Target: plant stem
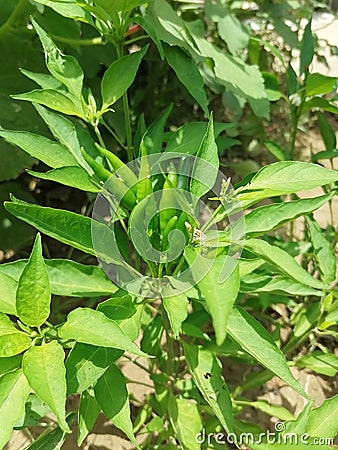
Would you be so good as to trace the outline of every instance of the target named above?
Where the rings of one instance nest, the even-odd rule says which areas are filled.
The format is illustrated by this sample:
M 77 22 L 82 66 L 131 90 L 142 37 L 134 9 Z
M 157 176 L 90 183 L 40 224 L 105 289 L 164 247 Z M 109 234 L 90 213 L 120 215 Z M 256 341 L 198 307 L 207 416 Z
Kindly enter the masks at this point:
M 128 161 L 129 162 L 133 160 L 132 135 L 131 132 L 130 113 L 128 97 L 127 91 L 123 96 L 123 107 L 124 111 L 125 123 L 127 139 L 127 150 L 126 148 Z
M 133 38 L 129 40 L 126 40 L 124 43 L 124 45 L 129 45 L 135 42 L 145 39 L 149 38 L 149 36 L 147 35 L 143 35 L 141 36 L 140 36 Z
M 155 278 L 156 278 L 156 272 L 152 265 L 152 262 L 150 261 L 146 261 L 148 267 L 152 277 Z
M 15 7 L 11 14 L 7 20 L 0 28 L 0 40 L 10 31 L 13 26 L 24 10 L 28 3 L 28 1 L 26 0 L 20 0 Z
M 289 151 L 291 160 L 295 159 L 294 158 L 295 150 L 295 143 L 297 135 L 298 130 L 298 126 L 300 115 L 298 112 L 298 108 L 297 111 L 295 115 L 295 118 L 293 122 L 293 126 L 291 136 L 290 147 Z
M 123 143 L 119 137 L 114 131 L 103 118 L 101 118 L 101 122 L 106 129 L 111 133 L 114 138 L 122 148 L 126 150 L 127 148 L 125 144 Z
M 137 360 L 132 358 L 125 354 L 124 353 L 124 357 L 140 368 L 149 373 L 151 371 L 146 367 L 142 365 L 144 364 L 139 363 Z
M 221 203 L 214 211 L 212 215 L 203 226 L 201 229 L 202 232 L 206 231 L 210 225 L 214 220 L 214 219 L 221 210 L 223 208 L 224 208 L 223 204 Z
M 85 46 L 102 45 L 106 45 L 106 42 L 101 38 L 103 37 L 97 37 L 85 39 L 74 39 L 56 35 L 51 34 L 51 38 L 55 40 L 62 43 L 77 46 Z
M 124 115 L 126 134 L 127 145 L 126 147 L 128 163 L 129 162 L 133 160 L 132 135 L 131 130 L 130 113 L 128 97 L 128 93 L 126 91 L 123 96 L 123 105 Z M 124 44 L 123 40 L 120 45 L 116 47 L 118 56 L 119 59 L 123 57 L 123 52 Z
M 163 324 L 166 334 L 167 355 L 166 368 L 167 374 L 170 375 L 174 373 L 173 369 L 174 359 L 175 356 L 174 351 L 174 346 L 173 348 L 174 341 L 171 335 L 171 329 L 169 319 L 167 314 L 164 308 L 163 309 L 163 304 L 162 302 L 161 308 L 162 312 Z
M 134 380 L 127 378 L 127 383 L 129 383 L 145 386 L 153 389 L 155 387 L 152 385 L 141 381 L 135 380 Z
M 176 276 L 183 265 L 185 261 L 185 259 L 183 255 L 182 256 L 177 265 L 173 273 L 173 276 Z
M 95 125 L 94 128 L 95 132 L 100 144 L 103 148 L 107 148 L 105 146 L 105 144 L 102 137 L 99 129 L 97 125 Z

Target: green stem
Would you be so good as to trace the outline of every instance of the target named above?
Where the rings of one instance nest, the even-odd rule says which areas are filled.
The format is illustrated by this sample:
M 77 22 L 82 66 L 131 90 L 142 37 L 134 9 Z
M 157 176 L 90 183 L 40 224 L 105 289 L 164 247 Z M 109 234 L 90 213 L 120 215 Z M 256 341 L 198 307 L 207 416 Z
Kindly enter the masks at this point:
M 127 154 L 128 162 L 132 161 L 133 159 L 132 136 L 131 131 L 130 114 L 128 96 L 127 91 L 123 96 L 123 107 L 124 111 L 125 123 L 127 139 L 127 150 L 126 148 Z
M 185 261 L 184 255 L 183 254 L 177 265 L 173 273 L 173 276 L 176 276 L 183 265 Z
M 125 145 L 114 131 L 103 118 L 102 116 L 101 118 L 101 122 L 106 129 L 111 133 L 114 138 L 122 148 L 126 150 L 128 148 Z
M 146 261 L 147 265 L 152 277 L 155 278 L 156 278 L 156 272 L 152 265 L 152 262 L 150 261 Z
M 203 232 L 207 230 L 210 225 L 214 220 L 214 219 L 221 210 L 223 208 L 224 208 L 223 204 L 221 203 L 214 211 L 212 215 L 208 220 L 203 226 L 201 230 Z
M 94 128 L 95 132 L 100 144 L 103 148 L 107 148 L 105 146 L 105 144 L 101 135 L 101 134 L 97 125 L 95 125 Z
M 149 373 L 150 373 L 150 370 L 142 364 L 138 362 L 136 358 L 133 358 L 125 354 L 124 353 L 124 357 L 140 368 Z
M 150 384 L 140 381 L 127 378 L 127 383 L 135 384 L 144 386 L 148 387 L 152 389 L 154 389 L 154 386 Z
M 0 40 L 9 32 L 26 7 L 29 1 L 25 0 L 20 0 L 5 23 L 0 27 Z
M 162 278 L 163 271 L 164 265 L 163 263 L 160 263 L 158 267 L 158 278 Z
M 295 143 L 297 135 L 298 129 L 298 125 L 300 116 L 299 111 L 300 107 L 296 112 L 295 117 L 293 123 L 293 127 L 291 137 L 290 145 L 290 149 L 289 151 L 291 160 L 295 159 L 294 158 L 295 150 Z
M 52 34 L 51 37 L 52 39 L 61 43 L 67 44 L 75 46 L 89 46 L 102 45 L 106 45 L 106 42 L 101 38 L 103 37 L 97 37 L 85 39 L 74 39 L 61 36 L 55 35 Z
M 149 36 L 147 35 L 143 35 L 141 36 L 140 36 L 133 38 L 129 40 L 126 40 L 124 43 L 124 45 L 129 45 L 135 42 L 145 39 L 149 38 Z
M 163 302 L 161 306 L 162 312 L 163 324 L 166 334 L 167 356 L 166 366 L 166 370 L 168 375 L 172 375 L 174 372 L 174 356 L 175 358 L 174 349 L 174 341 L 171 335 L 171 329 L 169 319 L 167 314 L 164 308 L 163 307 Z
M 128 97 L 128 93 L 126 91 L 123 96 L 123 105 L 124 115 L 126 134 L 127 144 L 126 148 L 127 154 L 128 163 L 129 162 L 133 160 L 132 135 L 131 130 L 130 113 Z M 118 58 L 122 58 L 123 54 L 124 42 L 121 42 L 120 47 L 117 47 Z

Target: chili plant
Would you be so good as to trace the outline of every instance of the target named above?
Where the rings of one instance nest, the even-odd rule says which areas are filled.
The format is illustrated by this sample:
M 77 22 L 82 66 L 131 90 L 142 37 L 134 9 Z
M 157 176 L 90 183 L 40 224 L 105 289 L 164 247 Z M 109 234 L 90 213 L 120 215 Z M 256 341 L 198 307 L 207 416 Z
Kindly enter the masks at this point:
M 62 54 L 47 33 L 33 21 L 44 48 L 49 75 L 26 73 L 42 88 L 14 97 L 32 102 L 56 140 L 23 131 L 1 130 L 0 135 L 52 168 L 47 172 L 30 172 L 33 176 L 58 182 L 97 195 L 91 218 L 65 210 L 40 206 L 13 197 L 4 206 L 12 214 L 35 227 L 38 231 L 99 260 L 101 267 L 65 259 L 44 259 L 42 252 L 41 235 L 37 234 L 30 258 L 0 265 L 0 278 L 3 289 L 0 302 L 0 400 L 0 445 L 4 447 L 14 428 L 24 428 L 32 424 L 28 405 L 35 404 L 35 422 L 51 410 L 59 424 L 30 445 L 29 449 L 61 446 L 76 414 L 78 418 L 78 446 L 82 445 L 101 411 L 138 449 L 177 448 L 189 449 L 218 448 L 219 443 L 201 439 L 205 434 L 223 431 L 236 442 L 236 434 L 253 428 L 236 417 L 248 401 L 242 394 L 250 387 L 261 384 L 274 374 L 307 399 L 307 394 L 290 370 L 285 354 L 309 334 L 308 321 L 295 328 L 293 337 L 282 351 L 274 338 L 246 308 L 247 294 L 259 297 L 264 291 L 287 299 L 294 295 L 312 311 L 320 331 L 329 334 L 337 305 L 331 284 L 335 273 L 335 259 L 330 243 L 321 233 L 310 214 L 334 196 L 337 172 L 306 162 L 282 161 L 268 165 L 234 187 L 219 171 L 219 159 L 215 136 L 223 124 L 214 123 L 211 115 L 208 123 L 197 124 L 203 135 L 196 145 L 196 126 L 185 132 L 184 145 L 178 145 L 181 129 L 164 146 L 164 127 L 171 105 L 147 128 L 133 137 L 130 133 L 126 147 L 130 162 L 126 164 L 106 146 L 98 126 L 103 116 L 120 97 L 125 98 L 127 134 L 132 132 L 128 124 L 127 91 L 148 48 L 119 58 L 104 73 L 101 85 L 101 104 L 83 84 L 83 71 L 75 58 Z M 329 419 L 321 430 L 317 425 L 323 415 L 330 417 L 337 405 L 335 396 L 313 411 L 310 402 L 296 424 L 290 411 L 255 401 L 253 406 L 288 421 L 287 430 L 306 433 L 312 443 L 316 437 L 335 435 L 336 422 Z M 310 273 L 276 242 L 271 243 L 267 233 L 302 215 L 306 215 L 313 254 L 311 260 L 317 272 Z M 123 354 L 149 373 L 153 387 L 144 404 L 138 404 L 137 415 L 132 418 L 126 378 L 118 365 Z M 247 378 L 236 386 L 229 386 L 222 372 L 222 357 L 234 358 L 252 365 Z M 60 321 L 51 312 L 54 303 L 68 297 L 87 299 L 88 305 L 75 307 Z M 324 186 L 326 191 L 320 197 L 283 201 L 283 196 Z M 71 122 L 64 114 L 76 116 L 93 127 L 96 138 L 92 137 L 82 125 Z M 66 399 L 77 394 L 81 401 L 77 411 L 66 410 Z M 248 210 L 269 197 L 275 202 Z M 258 448 L 268 449 L 270 444 L 263 441 Z M 262 366 L 261 371 L 252 370 L 256 363 Z

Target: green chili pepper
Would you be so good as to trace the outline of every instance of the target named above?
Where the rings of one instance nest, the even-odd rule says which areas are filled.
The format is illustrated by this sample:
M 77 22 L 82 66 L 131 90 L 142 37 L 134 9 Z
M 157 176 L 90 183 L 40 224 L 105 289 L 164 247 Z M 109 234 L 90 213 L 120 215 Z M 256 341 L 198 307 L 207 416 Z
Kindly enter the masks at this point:
M 140 165 L 139 180 L 136 185 L 137 193 L 137 198 L 138 202 L 142 201 L 145 197 L 149 195 L 153 192 L 151 180 L 151 174 L 149 161 L 148 157 L 145 153 L 144 154 L 145 150 L 141 148 L 142 152 L 141 156 L 142 156 Z
M 159 213 L 160 231 L 161 235 L 163 236 L 168 223 L 172 217 L 176 215 L 177 210 L 171 206 L 176 203 L 177 204 L 174 188 L 177 188 L 177 175 L 175 167 L 173 163 L 170 164 L 170 169 L 163 185 L 163 189 L 162 196 L 159 207 L 160 211 Z
M 87 153 L 85 151 L 82 147 L 81 149 L 82 155 L 85 160 L 93 170 L 96 177 L 101 181 L 105 182 L 112 174 L 112 172 L 111 172 L 106 169 Z
M 177 188 L 178 184 L 178 179 L 176 170 L 175 166 L 171 161 L 169 171 L 163 186 L 163 189 L 172 188 Z
M 183 157 L 180 163 L 179 170 L 179 172 L 177 184 L 178 188 L 185 190 L 187 190 L 188 186 L 189 177 L 185 174 L 189 172 L 188 171 L 190 163 L 190 159 L 185 157 Z
M 115 171 L 119 170 L 119 174 L 124 181 L 125 181 L 126 185 L 136 192 L 136 184 L 138 180 L 136 176 L 130 168 L 122 161 L 120 159 L 117 155 L 95 143 L 95 145 L 100 154 L 106 158 L 111 164 Z
M 98 163 L 89 155 L 82 149 L 81 150 L 83 156 L 85 160 L 93 170 L 95 175 L 99 181 L 105 183 L 109 189 L 112 194 L 115 194 L 118 199 L 121 200 L 122 205 L 129 210 L 133 209 L 136 203 L 136 198 L 132 191 L 128 189 L 123 180 L 114 176 L 112 176 L 113 174 Z
M 177 228 L 178 216 L 176 215 L 170 218 L 170 219 L 167 223 L 167 225 L 163 232 L 162 241 L 162 250 L 166 250 L 168 246 L 168 236 L 170 232 L 172 230 Z

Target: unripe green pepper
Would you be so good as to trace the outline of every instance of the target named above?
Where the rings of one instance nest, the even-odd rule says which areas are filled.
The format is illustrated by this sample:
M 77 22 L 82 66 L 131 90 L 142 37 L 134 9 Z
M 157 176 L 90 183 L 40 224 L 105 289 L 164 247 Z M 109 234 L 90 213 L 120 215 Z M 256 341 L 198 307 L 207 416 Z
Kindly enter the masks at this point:
M 177 187 L 181 189 L 186 190 L 188 189 L 188 184 L 189 178 L 187 174 L 189 170 L 190 160 L 189 158 L 183 157 L 180 163 L 179 170 L 178 180 L 177 183 Z
M 168 220 L 167 225 L 163 232 L 162 241 L 162 250 L 166 250 L 168 246 L 168 236 L 169 234 L 172 230 L 177 228 L 178 216 L 176 215 L 172 217 L 171 217 L 169 221 Z
M 136 193 L 138 202 L 142 201 L 145 197 L 153 193 L 152 185 L 151 180 L 151 173 L 149 161 L 148 157 L 145 152 L 145 151 L 141 146 L 141 157 L 142 155 L 140 166 L 139 176 L 139 180 L 136 185 L 136 189 L 137 189 Z
M 114 169 L 116 171 L 120 169 L 119 173 L 121 177 L 125 182 L 126 185 L 136 192 L 136 184 L 138 180 L 136 176 L 130 168 L 115 154 L 95 143 L 95 145 L 100 154 L 106 158 L 110 162 Z
M 84 159 L 93 170 L 94 171 L 94 175 L 100 180 L 98 181 L 103 181 L 105 182 L 112 174 L 112 172 L 111 172 L 106 169 L 87 153 L 85 151 L 82 147 L 81 152 Z
M 171 206 L 176 203 L 175 191 L 172 190 L 177 187 L 177 175 L 175 167 L 172 162 L 170 165 L 170 170 L 163 185 L 163 189 L 162 196 L 159 206 L 160 212 L 159 211 L 160 231 L 161 235 L 163 236 L 168 223 L 172 217 L 176 215 L 177 210 Z
M 89 155 L 82 149 L 81 150 L 83 156 L 85 160 L 93 170 L 96 177 L 108 187 L 111 193 L 116 195 L 118 199 L 121 199 L 121 204 L 129 210 L 133 209 L 136 203 L 136 198 L 132 191 L 124 184 L 123 180 L 118 178 L 114 176 L 112 177 L 113 174 L 98 163 Z

